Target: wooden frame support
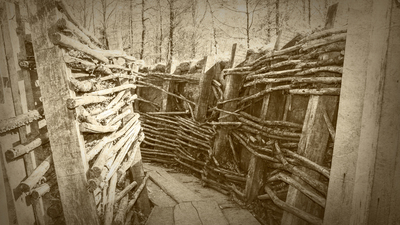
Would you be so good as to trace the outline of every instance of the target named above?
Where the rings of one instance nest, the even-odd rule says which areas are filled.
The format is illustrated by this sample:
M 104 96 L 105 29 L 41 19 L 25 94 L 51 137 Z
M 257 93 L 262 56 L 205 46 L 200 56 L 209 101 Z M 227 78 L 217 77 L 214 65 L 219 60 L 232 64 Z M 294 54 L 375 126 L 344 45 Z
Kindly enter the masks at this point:
M 48 35 L 51 28 L 62 15 L 58 10 L 54 2 L 47 2 L 43 7 L 31 21 L 32 40 L 43 102 L 43 107 L 45 112 L 54 165 L 57 176 L 58 185 L 64 213 L 65 220 L 67 224 L 99 224 L 94 197 L 87 189 L 86 171 L 88 166 L 86 160 L 83 139 L 79 131 L 79 127 L 74 115 L 75 111 L 67 108 L 66 101 L 69 97 L 74 97 L 74 92 L 69 89 L 69 78 L 71 72 L 63 60 L 64 51 L 60 48 L 51 42 Z
M 223 97 L 223 101 L 236 98 L 239 96 L 239 92 L 242 87 L 243 83 L 245 77 L 241 75 L 234 75 L 230 74 L 225 76 L 226 84 L 224 91 Z M 218 162 L 224 162 L 224 154 L 226 154 L 225 149 L 229 149 L 230 147 L 228 140 L 229 131 L 224 128 L 220 128 L 217 132 L 217 136 L 214 143 L 213 154 Z M 232 112 L 236 110 L 237 106 L 237 100 L 232 102 L 228 102 L 223 105 L 223 110 Z M 223 112 L 221 112 L 219 122 L 232 122 L 236 119 L 233 116 Z M 231 60 L 228 67 L 233 65 L 235 56 L 236 48 L 236 44 L 232 45 Z
M 394 224 L 400 221 L 400 215 L 397 208 L 400 203 L 400 141 L 400 118 L 398 113 L 400 109 L 400 103 L 398 99 L 400 90 L 398 63 L 400 56 L 400 46 L 398 40 L 400 33 L 400 9 L 398 1 L 386 0 L 377 2 L 371 0 L 361 2 L 357 1 L 350 1 L 348 36 L 346 43 L 346 55 L 344 63 L 342 90 L 338 115 L 337 130 L 333 155 L 331 174 L 324 220 L 324 224 L 328 225 L 345 224 Z
M 204 122 L 206 118 L 208 107 L 212 93 L 212 81 L 216 75 L 221 73 L 220 64 L 221 63 L 217 63 L 212 67 L 201 77 L 199 87 L 199 97 L 196 103 L 195 114 L 194 112 L 196 121 L 200 122 Z
M 251 153 L 247 176 L 245 192 L 246 202 L 249 203 L 251 202 L 257 197 L 258 193 L 264 182 L 264 177 L 265 167 L 264 162 L 265 161 Z M 266 94 L 263 99 L 262 108 L 261 107 L 260 118 L 263 120 L 267 119 L 267 114 L 269 106 L 270 98 L 270 94 Z M 265 89 L 272 87 L 269 83 L 268 85 L 266 85 Z M 259 90 L 255 86 L 254 89 Z
M 338 97 L 334 96 L 310 96 L 300 140 L 297 153 L 307 158 L 320 165 L 323 163 L 330 134 L 324 118 L 325 109 L 329 113 L 329 117 L 333 117 L 338 100 Z M 287 203 L 303 211 L 322 219 L 324 211 L 322 207 L 318 205 L 294 187 L 290 186 L 288 192 L 286 202 Z M 303 220 L 290 213 L 284 212 L 281 224 L 306 224 Z M 318 179 L 320 175 L 316 172 L 308 170 L 307 172 L 314 178 Z M 306 185 L 302 180 L 295 178 L 300 183 Z
M 4 12 L 1 19 L 2 39 L 1 44 L 4 44 L 4 50 L 7 56 L 6 62 L 8 66 L 8 70 L 3 70 L 3 72 L 8 73 L 11 85 L 12 97 L 16 116 L 21 115 L 28 112 L 28 110 L 35 110 L 35 106 L 32 88 L 32 84 L 29 71 L 21 68 L 18 63 L 20 60 L 26 60 L 27 56 L 25 46 L 25 23 L 22 19 L 19 3 L 3 2 L 0 7 L 3 8 Z M 47 219 L 49 219 L 44 212 L 42 199 L 33 200 L 29 201 L 29 197 L 21 193 L 21 189 L 13 187 L 15 200 L 19 201 L 18 199 L 26 200 L 26 207 L 32 206 L 35 218 L 37 224 L 45 224 Z M 22 126 L 18 129 L 20 144 L 24 145 L 29 143 L 33 137 L 39 134 L 39 127 L 37 121 L 34 121 L 28 125 Z M 32 151 L 23 156 L 24 167 L 27 176 L 29 176 L 34 170 L 36 166 L 36 158 L 34 152 Z M 27 218 L 31 214 L 18 207 L 18 214 L 25 213 L 24 218 Z M 19 223 L 24 223 L 20 216 L 17 216 Z M 41 146 L 35 149 L 41 151 Z

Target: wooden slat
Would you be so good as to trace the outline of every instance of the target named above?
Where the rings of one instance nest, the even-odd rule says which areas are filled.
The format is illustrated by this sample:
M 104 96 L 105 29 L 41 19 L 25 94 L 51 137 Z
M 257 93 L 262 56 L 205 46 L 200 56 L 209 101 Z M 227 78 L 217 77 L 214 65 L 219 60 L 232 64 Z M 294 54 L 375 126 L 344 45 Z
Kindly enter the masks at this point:
M 153 182 L 150 180 L 148 180 L 146 185 L 147 185 L 148 192 L 148 196 L 152 203 L 157 206 L 162 207 L 172 207 L 176 205 L 177 203 L 169 196 L 158 186 Z
M 378 3 L 372 0 L 372 23 L 368 57 L 367 73 L 365 74 L 366 86 L 363 102 L 362 121 L 361 119 L 362 129 L 360 135 L 360 142 L 356 164 L 355 180 L 352 205 L 352 217 L 349 224 L 394 224 L 400 221 L 397 204 L 400 204 L 399 188 L 400 138 L 400 118 L 398 114 L 400 107 L 399 95 L 400 91 L 399 53 L 400 49 L 398 39 L 400 32 L 400 10 L 398 2 L 386 0 Z
M 224 215 L 227 219 L 230 225 L 261 225 L 255 217 L 247 210 L 246 210 L 239 208 L 225 208 L 227 209 L 223 209 L 222 211 Z
M 8 176 L 7 175 L 3 169 L 3 159 L 1 145 L 0 146 L 0 191 L 0 218 L 2 218 L 2 222 L 5 224 L 11 224 L 13 223 L 9 223 L 9 216 L 8 209 L 10 206 L 9 207 L 7 200 L 8 202 L 7 194 L 11 192 L 10 188 L 7 192 L 7 190 L 6 189 L 10 187 L 5 186 L 7 185 L 9 185 L 4 182 L 4 176 Z
M 226 149 L 230 148 L 228 141 L 228 136 L 230 132 L 225 128 L 219 128 L 217 131 L 217 136 L 215 140 L 214 145 L 213 153 L 215 157 L 220 163 L 224 163 L 226 160 L 226 155 L 228 151 Z M 228 74 L 225 79 L 226 82 L 223 96 L 223 100 L 228 100 L 237 98 L 239 96 L 239 92 L 242 87 L 244 79 L 244 76 L 240 75 L 236 75 Z M 223 110 L 231 112 L 235 111 L 237 107 L 237 101 L 225 103 L 222 107 Z M 221 112 L 220 115 L 221 119 L 217 120 L 220 122 L 231 122 L 235 120 L 233 116 L 223 112 Z M 235 43 L 231 53 L 231 60 L 234 61 L 234 55 L 236 51 Z
M 345 52 L 341 89 L 341 94 L 336 129 L 337 129 L 332 160 L 332 166 L 328 191 L 327 202 L 325 209 L 324 224 L 331 225 L 350 224 L 350 219 L 352 216 L 352 195 L 355 182 L 356 165 L 361 133 L 362 125 L 361 121 L 363 109 L 363 100 L 365 92 L 366 78 L 368 61 L 366 58 L 370 50 L 370 45 L 369 40 L 371 32 L 371 21 L 375 19 L 371 17 L 372 11 L 371 1 L 350 1 L 348 15 L 349 13 Z
M 174 217 L 175 225 L 203 225 L 203 224 L 199 217 L 198 213 L 196 209 L 193 205 L 192 202 L 185 202 L 179 204 L 174 207 Z
M 200 79 L 199 88 L 199 97 L 196 103 L 195 113 L 195 119 L 199 122 L 204 122 L 206 118 L 207 111 L 211 96 L 212 92 L 212 81 L 215 76 L 216 73 L 220 73 L 219 65 L 221 64 L 217 63 L 207 71 L 206 72 Z
M 218 205 L 217 202 L 213 201 L 195 201 L 197 202 L 192 202 L 192 204 L 195 208 L 200 219 L 202 223 L 202 224 L 213 225 L 227 225 L 229 224 Z
M 166 207 L 154 206 L 154 207 L 146 223 L 146 225 L 161 225 L 159 224 L 168 225 L 174 225 L 174 208 L 172 207 Z
M 320 165 L 321 165 L 324 160 L 329 136 L 329 131 L 324 120 L 325 107 L 330 117 L 332 117 L 338 101 L 338 97 L 326 96 L 311 96 L 309 101 L 301 137 L 297 153 L 307 158 Z M 291 186 L 290 185 L 287 197 L 286 202 L 304 211 L 321 218 L 323 214 L 323 208 L 319 206 L 303 194 L 297 189 Z M 282 224 L 300 224 L 301 219 L 285 211 L 282 220 Z M 306 171 L 317 180 L 320 175 L 313 171 Z M 298 181 L 304 184 L 304 181 L 299 179 Z
M 179 203 L 190 201 L 196 201 L 201 199 L 200 197 L 191 191 L 161 168 L 152 167 L 148 165 L 146 165 L 146 169 L 150 175 L 151 180 L 156 184 L 167 194 L 172 198 Z
M 59 47 L 52 44 L 48 36 L 50 25 L 55 23 L 62 16 L 55 6 L 53 2 L 48 1 L 36 18 L 32 19 L 31 27 L 33 48 L 35 53 L 35 58 L 43 101 L 43 107 L 46 114 L 46 120 L 52 152 L 55 170 L 57 175 L 58 185 L 65 219 L 67 224 L 99 224 L 93 195 L 86 188 L 87 181 L 86 176 L 87 167 L 85 155 L 85 149 L 82 136 L 80 135 L 78 123 L 75 119 L 75 110 L 69 110 L 66 106 L 66 100 L 70 97 L 74 97 L 74 92 L 68 89 L 69 83 L 70 71 L 63 60 L 63 51 Z

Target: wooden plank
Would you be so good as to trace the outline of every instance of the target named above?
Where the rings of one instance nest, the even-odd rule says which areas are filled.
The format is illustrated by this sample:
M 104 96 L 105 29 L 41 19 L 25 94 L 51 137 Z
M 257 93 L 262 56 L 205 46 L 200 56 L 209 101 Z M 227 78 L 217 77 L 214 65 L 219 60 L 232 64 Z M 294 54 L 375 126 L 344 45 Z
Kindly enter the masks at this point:
M 1 145 L 0 146 L 0 154 L 1 152 L 0 159 L 0 218 L 2 218 L 2 223 L 7 224 L 14 224 L 9 222 L 9 209 L 11 210 L 15 210 L 15 208 L 13 203 L 11 200 L 12 205 L 9 205 L 8 202 L 10 200 L 9 196 L 7 199 L 7 195 L 12 193 L 11 192 L 10 188 L 5 185 L 7 185 L 4 179 L 7 175 L 3 165 L 3 157 Z
M 161 168 L 154 167 L 148 166 L 150 165 L 145 165 L 147 170 L 150 175 L 150 179 L 156 184 L 168 195 L 177 202 L 180 203 L 190 201 L 194 201 L 201 200 L 201 197 L 191 191 Z
M 247 210 L 239 208 L 225 208 L 227 209 L 223 209 L 222 211 L 224 215 L 227 219 L 230 225 L 261 225 L 255 217 Z
M 134 163 L 130 170 L 134 181 L 136 181 L 138 186 L 140 186 L 143 182 L 145 175 L 143 167 L 142 159 L 140 151 L 140 149 L 135 155 Z M 138 207 L 138 208 L 143 214 L 147 216 L 151 213 L 151 209 L 150 202 L 148 196 L 147 188 L 144 188 L 140 194 L 138 198 L 136 203 Z
M 74 97 L 74 92 L 69 89 L 69 83 L 70 71 L 63 60 L 63 50 L 58 47 L 53 45 L 48 36 L 50 26 L 56 22 L 62 16 L 55 6 L 53 2 L 48 1 L 43 7 L 36 17 L 32 19 L 31 27 L 33 47 L 35 54 L 35 58 L 43 101 L 43 106 L 46 116 L 46 120 L 52 152 L 54 165 L 57 176 L 59 190 L 65 219 L 67 224 L 99 224 L 93 195 L 86 188 L 87 181 L 86 176 L 87 166 L 83 139 L 79 131 L 78 123 L 75 119 L 75 110 L 69 110 L 66 106 L 66 100 L 70 97 Z
M 370 50 L 370 46 L 369 39 L 371 30 L 372 12 L 371 1 L 350 1 L 348 15 L 349 15 L 346 42 L 346 50 L 343 69 L 340 99 L 336 130 L 337 128 L 333 153 L 327 200 L 324 216 L 324 225 L 331 225 L 350 224 L 350 219 L 352 216 L 352 201 L 354 189 L 357 157 L 360 143 L 360 136 L 362 125 L 361 121 L 364 102 L 363 100 L 365 91 L 367 69 L 368 61 L 366 58 Z
M 146 185 L 147 185 L 148 192 L 148 196 L 150 200 L 154 205 L 162 207 L 172 207 L 176 205 L 177 203 L 169 196 L 158 186 L 153 182 L 150 180 L 148 180 Z
M 334 96 L 310 96 L 301 136 L 298 148 L 297 153 L 307 158 L 320 165 L 323 163 L 329 138 L 329 131 L 323 117 L 325 109 L 327 110 L 329 117 L 332 117 L 338 101 L 338 98 Z M 323 208 L 315 203 L 303 194 L 297 189 L 291 186 L 290 185 L 288 192 L 286 202 L 287 203 L 315 216 L 322 218 L 324 212 Z M 282 219 L 281 224 L 307 224 L 306 222 L 290 213 L 284 212 Z M 320 175 L 314 171 L 306 170 L 310 175 L 317 179 Z M 305 184 L 303 180 L 297 179 L 300 183 Z
M 174 217 L 175 225 L 203 225 L 203 224 L 199 217 L 198 213 L 196 209 L 193 205 L 192 202 L 185 202 L 179 204 L 174 207 Z
M 192 202 L 192 204 L 195 208 L 200 219 L 202 223 L 202 224 L 213 225 L 229 225 L 228 221 L 227 220 L 218 205 L 217 202 L 213 201 L 194 201 L 196 202 Z
M 195 113 L 194 111 L 196 121 L 200 122 L 204 122 L 205 121 L 209 103 L 212 95 L 212 81 L 214 77 L 218 70 L 220 73 L 219 64 L 220 63 L 217 63 L 207 71 L 206 72 L 200 79 L 199 88 L 199 96 L 196 103 Z
M 159 224 L 168 225 L 174 225 L 174 207 L 166 207 L 154 206 L 154 207 L 147 221 L 146 220 L 146 225 L 161 225 Z
M 364 104 L 361 123 L 362 127 L 357 161 L 352 206 L 352 217 L 349 223 L 362 225 L 369 224 L 394 224 L 400 221 L 397 204 L 400 204 L 398 180 L 399 176 L 400 150 L 400 139 L 399 135 L 400 127 L 400 118 L 396 110 L 400 110 L 400 104 L 398 96 L 400 89 L 398 64 L 400 47 L 398 42 L 400 11 L 398 3 L 388 0 L 378 2 L 372 1 L 372 18 L 381 18 L 372 20 L 371 27 L 371 36 L 369 40 L 369 53 L 367 57 L 366 89 L 363 100 Z
M 225 128 L 219 128 L 217 131 L 217 135 L 214 143 L 213 154 L 218 161 L 223 164 L 226 160 L 226 156 L 227 152 L 226 150 L 230 148 L 228 141 L 228 136 L 230 132 Z M 239 96 L 239 92 L 242 87 L 244 79 L 244 76 L 240 75 L 236 75 L 228 74 L 225 79 L 226 80 L 223 97 L 223 100 L 227 100 L 236 98 Z M 237 101 L 234 101 L 226 103 L 222 106 L 223 110 L 232 112 L 236 110 L 237 106 Z M 223 112 L 221 112 L 220 115 L 221 119 L 217 120 L 220 122 L 232 122 L 236 119 L 233 116 Z M 234 45 L 232 49 L 231 58 L 232 62 L 234 59 L 234 55 L 236 51 L 236 46 Z

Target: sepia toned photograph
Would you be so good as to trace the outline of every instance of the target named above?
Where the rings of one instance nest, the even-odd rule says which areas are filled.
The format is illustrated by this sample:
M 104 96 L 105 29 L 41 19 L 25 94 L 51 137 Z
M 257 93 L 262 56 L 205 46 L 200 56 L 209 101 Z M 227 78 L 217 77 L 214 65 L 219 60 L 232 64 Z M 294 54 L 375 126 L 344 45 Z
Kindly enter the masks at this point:
M 400 225 L 400 0 L 0 0 L 0 225 Z

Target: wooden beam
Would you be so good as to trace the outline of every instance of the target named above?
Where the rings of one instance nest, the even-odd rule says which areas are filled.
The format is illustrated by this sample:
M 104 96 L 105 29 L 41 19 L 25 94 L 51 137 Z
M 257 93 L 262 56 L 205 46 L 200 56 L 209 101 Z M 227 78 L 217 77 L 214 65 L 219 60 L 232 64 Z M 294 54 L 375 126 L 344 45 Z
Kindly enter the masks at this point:
M 87 189 L 86 173 L 88 166 L 86 162 L 83 138 L 80 133 L 78 123 L 75 119 L 75 110 L 69 110 L 66 105 L 66 100 L 71 97 L 74 97 L 74 92 L 69 89 L 69 79 L 71 72 L 63 60 L 64 51 L 53 44 L 48 37 L 50 26 L 63 16 L 57 9 L 54 2 L 47 2 L 31 22 L 32 40 L 43 102 L 50 143 L 52 147 L 52 153 L 65 220 L 67 224 L 99 224 L 97 216 L 96 207 L 93 195 Z
M 230 147 L 228 140 L 229 131 L 224 128 L 219 128 L 217 131 L 217 135 L 214 143 L 213 154 L 217 160 L 223 164 L 226 160 L 226 153 L 225 149 L 229 149 Z M 245 77 L 242 75 L 237 75 L 227 74 L 225 80 L 226 80 L 225 85 L 223 97 L 223 101 L 236 98 L 239 96 L 239 92 L 242 87 Z M 223 110 L 232 112 L 236 110 L 237 106 L 237 100 L 232 102 L 228 102 L 224 104 L 222 108 Z M 233 116 L 223 112 L 221 112 L 220 115 L 221 119 L 217 120 L 220 122 L 232 122 L 236 120 Z M 233 63 L 235 55 L 236 49 L 235 43 L 232 48 L 231 57 L 231 63 Z M 233 65 L 230 64 L 226 69 Z
M 351 76 L 356 76 L 360 81 L 357 90 L 357 100 L 362 104 L 357 113 L 358 120 L 353 121 L 355 127 L 360 129 L 353 129 L 343 124 L 349 119 L 350 109 L 340 107 L 338 124 L 332 166 L 332 175 L 328 198 L 325 224 L 338 224 L 332 215 L 351 217 L 341 219 L 342 224 L 394 224 L 400 220 L 400 216 L 396 211 L 396 205 L 400 204 L 399 178 L 400 172 L 399 138 L 400 126 L 400 119 L 397 112 L 400 108 L 400 104 L 398 100 L 398 94 L 400 90 L 398 63 L 400 46 L 396 38 L 400 33 L 399 21 L 400 15 L 400 9 L 397 1 L 384 0 L 379 2 L 369 1 L 361 5 L 367 9 L 357 15 L 363 20 L 360 24 L 367 35 L 361 37 L 358 41 L 365 43 L 364 54 L 357 59 L 364 63 L 365 68 L 359 68 L 359 64 L 354 65 L 348 64 L 345 57 L 344 79 L 352 82 Z M 352 148 L 353 153 L 350 163 L 346 158 L 346 164 L 342 165 L 341 160 L 345 154 L 344 144 L 351 138 L 357 148 Z M 341 210 L 333 204 L 338 196 L 335 192 L 344 197 L 342 201 L 351 203 L 345 207 L 348 211 Z M 349 22 L 349 33 L 360 33 L 356 18 L 351 18 Z M 341 172 L 345 168 L 350 178 L 344 177 Z M 339 189 L 339 182 L 347 188 L 344 190 Z M 350 93 L 350 88 L 342 90 Z M 343 137 L 340 133 L 345 133 L 348 137 Z M 357 53 L 355 49 L 351 49 L 353 54 Z M 355 3 L 351 6 L 360 6 Z
M 136 181 L 138 186 L 140 186 L 143 182 L 145 175 L 143 167 L 142 157 L 140 151 L 138 151 L 135 155 L 134 163 L 130 170 L 133 180 Z M 137 200 L 136 205 L 137 203 L 138 208 L 143 214 L 147 216 L 151 213 L 151 209 L 150 200 L 149 200 L 147 188 L 144 188 L 140 194 Z
M 329 116 L 332 118 L 338 101 L 338 97 L 326 96 L 310 96 L 301 136 L 298 148 L 297 153 L 320 165 L 323 163 L 329 138 L 329 131 L 324 119 L 324 113 L 326 108 Z M 324 211 L 322 207 L 318 205 L 294 187 L 290 186 L 288 192 L 286 202 L 287 203 L 297 208 L 322 219 Z M 281 224 L 306 224 L 303 220 L 290 213 L 284 212 Z M 308 173 L 314 178 L 318 179 L 321 176 L 316 172 L 303 169 L 304 171 Z M 299 183 L 306 185 L 306 183 L 300 179 L 296 178 Z
M 347 37 L 346 38 L 346 50 L 344 62 L 340 97 L 335 139 L 327 200 L 324 216 L 324 225 L 331 225 L 350 224 L 350 219 L 352 216 L 352 201 L 354 189 L 357 157 L 360 143 L 360 136 L 362 125 L 361 121 L 363 112 L 364 98 L 364 94 L 366 90 L 366 78 L 368 61 L 367 57 L 370 51 L 370 33 L 372 28 L 371 23 L 373 19 L 371 16 L 372 12 L 372 1 L 365 1 L 361 2 L 353 0 L 349 2 Z
M 211 99 L 212 93 L 212 81 L 216 75 L 221 73 L 220 64 L 221 63 L 217 63 L 212 67 L 201 77 L 199 87 L 199 97 L 196 103 L 195 113 L 195 119 L 199 122 L 203 122 L 205 121 L 209 103 Z
M 264 162 L 261 158 L 257 157 L 253 154 L 251 154 L 249 164 L 245 190 L 246 202 L 249 203 L 253 201 L 257 196 L 260 189 L 264 183 L 264 175 L 265 167 Z M 269 106 L 270 98 L 270 94 L 266 94 L 263 99 L 261 110 L 259 113 L 260 115 L 260 119 L 263 120 L 267 119 L 267 114 Z M 259 88 L 253 87 L 249 94 L 252 94 L 252 91 L 259 91 Z M 267 84 L 264 89 L 271 88 L 271 84 Z

